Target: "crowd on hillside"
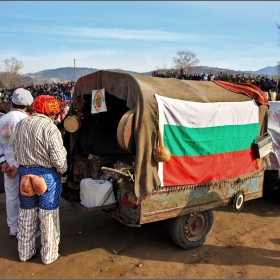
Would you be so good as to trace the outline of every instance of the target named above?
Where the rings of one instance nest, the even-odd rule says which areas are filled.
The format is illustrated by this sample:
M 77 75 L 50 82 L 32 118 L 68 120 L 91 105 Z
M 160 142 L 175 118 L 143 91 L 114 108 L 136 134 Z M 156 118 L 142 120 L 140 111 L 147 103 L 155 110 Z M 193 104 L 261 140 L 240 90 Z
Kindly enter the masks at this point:
M 212 72 L 207 73 L 203 72 L 201 74 L 197 73 L 188 73 L 182 70 L 180 71 L 164 71 L 160 72 L 155 70 L 152 74 L 153 77 L 168 78 L 172 78 L 188 80 L 204 81 L 208 81 L 219 80 L 231 82 L 246 83 L 252 84 L 258 86 L 262 91 L 266 92 L 269 100 L 280 100 L 280 77 L 277 81 L 275 77 L 268 78 L 268 76 L 254 75 L 248 74 L 250 75 L 240 74 L 232 74 L 220 72 L 216 74 Z

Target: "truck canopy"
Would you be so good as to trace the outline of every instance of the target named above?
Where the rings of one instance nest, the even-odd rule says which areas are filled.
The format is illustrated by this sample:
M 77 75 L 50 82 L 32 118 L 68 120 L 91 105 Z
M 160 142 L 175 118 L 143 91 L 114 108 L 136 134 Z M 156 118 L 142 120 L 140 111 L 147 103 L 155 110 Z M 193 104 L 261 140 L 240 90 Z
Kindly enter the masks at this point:
M 160 186 L 160 181 L 158 175 L 158 163 L 154 161 L 152 154 L 157 144 L 158 114 L 158 108 L 155 94 L 176 99 L 189 101 L 206 103 L 219 102 L 241 102 L 253 100 L 245 94 L 233 92 L 222 87 L 210 81 L 205 82 L 199 81 L 183 80 L 172 78 L 162 78 L 145 76 L 137 74 L 130 74 L 112 71 L 101 70 L 78 79 L 73 96 L 73 103 L 72 114 L 76 114 L 78 105 L 82 98 L 84 106 L 81 128 L 77 132 L 70 134 L 69 149 L 68 153 L 73 157 L 77 155 L 87 158 L 89 154 L 100 155 L 105 158 L 109 155 L 121 156 L 129 153 L 128 151 L 121 148 L 117 140 L 117 128 L 120 120 L 125 113 L 131 109 L 134 113 L 134 127 L 133 134 L 135 145 L 134 177 L 135 179 L 135 193 L 137 197 L 145 196 L 153 192 L 156 188 Z M 95 114 L 91 114 L 90 110 L 92 101 L 91 98 L 92 90 L 97 90 L 105 88 L 105 96 L 107 108 L 107 112 Z M 258 103 L 259 109 L 260 135 L 267 131 L 267 124 L 268 106 Z M 260 169 L 268 165 L 267 157 L 258 160 Z M 104 159 L 102 165 L 106 166 Z

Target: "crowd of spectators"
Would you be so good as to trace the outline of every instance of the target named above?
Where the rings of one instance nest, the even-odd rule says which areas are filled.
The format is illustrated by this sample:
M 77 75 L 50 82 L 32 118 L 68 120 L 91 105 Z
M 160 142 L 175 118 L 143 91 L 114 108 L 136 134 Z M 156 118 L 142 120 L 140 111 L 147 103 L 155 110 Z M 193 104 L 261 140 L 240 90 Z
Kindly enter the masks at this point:
M 42 95 L 46 95 L 44 94 L 55 96 L 57 100 L 61 102 L 71 100 L 74 89 L 74 81 L 69 81 L 67 82 L 56 83 L 54 82 L 50 83 L 38 84 L 32 84 L 28 86 L 18 86 L 20 87 L 30 91 L 35 100 L 36 96 Z M 9 111 L 11 107 L 11 97 L 13 92 L 17 87 L 15 88 L 0 88 L 0 114 L 9 112 Z M 69 107 L 66 104 L 65 107 Z
M 59 83 L 51 82 L 53 83 L 36 84 L 32 84 L 28 86 L 23 86 L 25 85 L 19 86 L 25 89 L 30 91 L 33 97 L 35 98 L 40 95 L 44 95 L 45 94 L 55 96 L 61 102 L 66 100 L 70 100 L 73 92 L 74 90 L 74 84 L 73 80 L 68 82 L 63 82 Z M 2 101 L 6 102 L 10 104 L 12 92 L 17 88 L 4 88 L 0 89 L 0 95 L 1 101 Z
M 220 72 L 216 74 L 210 71 L 209 73 L 202 72 L 201 74 L 197 73 L 188 73 L 185 71 L 182 70 L 178 71 L 154 71 L 152 74 L 153 77 L 168 78 L 173 78 L 186 80 L 207 81 L 219 80 L 231 82 L 246 83 L 252 84 L 257 86 L 263 91 L 267 93 L 268 100 L 280 100 L 280 77 L 277 81 L 275 77 L 262 76 L 260 75 L 255 75 L 247 74 L 249 75 L 241 74 L 232 74 Z

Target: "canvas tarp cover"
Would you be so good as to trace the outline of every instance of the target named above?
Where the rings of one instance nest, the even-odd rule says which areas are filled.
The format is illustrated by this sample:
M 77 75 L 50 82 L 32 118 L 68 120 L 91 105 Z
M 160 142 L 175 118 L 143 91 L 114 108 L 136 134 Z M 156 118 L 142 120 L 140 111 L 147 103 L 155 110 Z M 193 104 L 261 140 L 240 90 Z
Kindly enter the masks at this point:
M 134 139 L 136 147 L 134 173 L 135 177 L 135 192 L 137 196 L 144 196 L 150 193 L 160 186 L 160 181 L 158 175 L 158 164 L 153 159 L 152 153 L 157 145 L 158 109 L 155 94 L 161 95 L 167 97 L 196 102 L 240 102 L 252 100 L 244 94 L 238 94 L 230 91 L 212 82 L 208 82 L 185 80 L 181 80 L 173 78 L 166 78 L 152 77 L 135 74 L 131 74 L 101 70 L 80 78 L 77 82 L 75 88 L 74 99 L 81 95 L 90 93 L 94 89 L 100 89 L 105 88 L 106 92 L 118 98 L 126 101 L 126 106 L 135 112 L 134 121 Z M 260 119 L 260 135 L 267 131 L 267 122 L 268 106 L 264 105 L 260 105 L 259 115 Z M 267 164 L 267 157 L 260 160 L 259 165 L 260 168 Z

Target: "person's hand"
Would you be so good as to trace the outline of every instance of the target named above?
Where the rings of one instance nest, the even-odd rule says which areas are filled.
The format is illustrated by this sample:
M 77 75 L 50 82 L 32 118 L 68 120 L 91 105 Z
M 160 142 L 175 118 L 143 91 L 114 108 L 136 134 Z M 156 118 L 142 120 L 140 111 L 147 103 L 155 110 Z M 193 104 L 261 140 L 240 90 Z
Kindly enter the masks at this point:
M 8 163 L 6 162 L 5 162 L 1 164 L 1 172 L 3 173 L 7 173 L 8 172 L 10 167 Z
M 11 166 L 7 172 L 6 173 L 9 178 L 14 178 L 14 177 L 18 172 L 18 168 L 14 167 L 16 166 Z

